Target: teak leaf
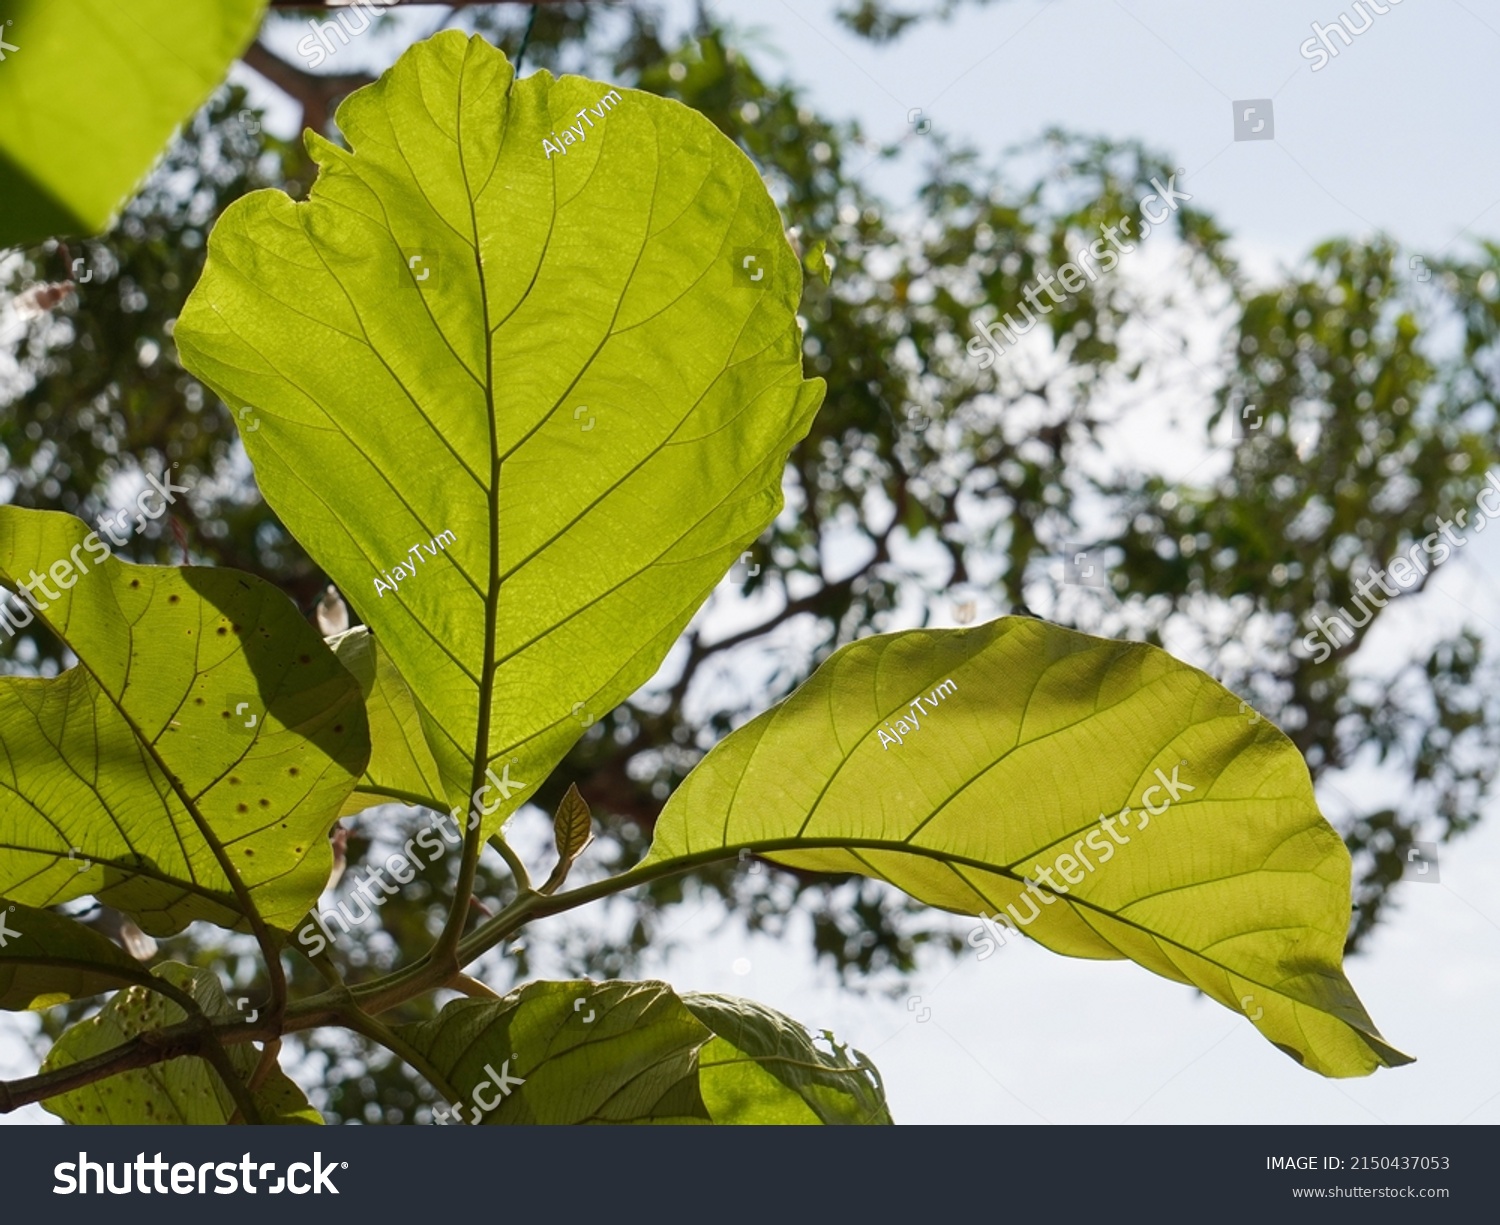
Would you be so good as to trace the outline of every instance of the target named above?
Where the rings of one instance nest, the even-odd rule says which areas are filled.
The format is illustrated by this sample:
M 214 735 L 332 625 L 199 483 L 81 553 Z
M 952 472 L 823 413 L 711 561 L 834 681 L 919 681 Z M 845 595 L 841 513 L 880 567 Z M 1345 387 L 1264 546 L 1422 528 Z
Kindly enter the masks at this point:
M 819 1049 L 803 1025 L 754 1001 L 712 994 L 690 993 L 681 996 L 686 1008 L 716 1035 L 699 1052 L 700 1088 L 713 1120 L 719 1124 L 796 1124 L 863 1125 L 892 1123 L 879 1075 L 862 1053 L 838 1045 L 825 1035 L 829 1050 Z
M 204 274 L 173 332 L 183 362 L 237 410 L 253 405 L 258 427 L 243 436 L 264 497 L 373 631 L 413 694 L 450 803 L 465 805 L 481 771 L 494 764 L 500 783 L 483 832 L 490 833 L 533 792 L 589 724 L 645 682 L 731 563 L 780 510 L 782 467 L 822 399 L 822 382 L 803 380 L 797 312 L 802 276 L 774 204 L 749 159 L 704 116 L 663 98 L 542 71 L 518 81 L 504 55 L 483 41 L 450 30 L 412 48 L 375 84 L 348 97 L 337 114 L 350 150 L 308 134 L 320 173 L 305 202 L 268 190 L 237 200 L 214 227 Z
M 84 998 L 149 978 L 149 972 L 112 941 L 72 918 L 0 899 L 0 1010 L 37 1009 L 74 999 Z
M 248 913 L 235 893 L 237 880 L 268 926 L 289 931 L 319 897 L 332 864 L 327 835 L 368 756 L 368 733 L 358 685 L 284 595 L 259 578 L 226 569 L 145 567 L 123 563 L 76 517 L 0 506 L 0 585 L 32 588 L 38 607 L 20 603 L 14 615 L 40 618 L 77 657 L 77 665 L 57 678 L 0 677 L 0 726 L 5 728 L 0 778 L 0 893 L 33 906 L 49 906 L 87 893 L 128 914 L 153 935 L 173 934 L 195 918 L 243 928 Z
M 357 627 L 329 641 L 328 645 L 360 684 L 369 723 L 371 748 L 368 766 L 339 814 L 344 817 L 376 804 L 393 801 L 415 804 L 442 800 L 444 788 L 422 728 L 421 717 L 410 690 L 367 627 Z
M 224 1124 L 236 1112 L 230 1093 L 211 1064 L 196 1055 L 185 1055 L 144 1068 L 129 1070 L 43 1101 L 50 1112 L 74 1124 Z M 76 1025 L 62 1034 L 43 1064 L 43 1072 L 59 1069 L 108 1051 L 145 1032 L 162 1029 L 184 1020 L 188 1014 L 179 1004 L 142 986 L 132 986 L 114 996 L 97 1015 Z M 265 1123 L 322 1123 L 322 1119 L 293 1081 L 276 1066 L 253 1095 Z M 245 1014 L 244 1009 L 230 1002 L 212 971 L 168 962 L 153 972 L 191 996 L 208 1019 Z M 258 1065 L 259 1052 L 248 1043 L 229 1047 L 227 1059 L 246 1084 Z
M 30 244 L 52 235 L 91 235 L 104 229 L 119 206 L 143 178 L 176 129 L 223 80 L 231 63 L 247 47 L 260 23 L 267 0 L 218 0 L 184 5 L 180 0 L 0 0 L 0 34 L 9 45 L 0 74 L 0 238 L 0 247 Z
M 1325 1076 L 1352 1076 L 1411 1061 L 1384 1042 L 1341 971 L 1350 906 L 1350 853 L 1319 812 L 1305 763 L 1288 738 L 1265 722 L 1248 720 L 1238 699 L 1210 677 L 1149 645 L 1100 639 L 1017 616 L 969 630 L 912 631 L 865 639 L 840 649 L 788 700 L 727 736 L 689 775 L 661 812 L 647 865 L 714 849 L 745 847 L 792 868 L 884 878 L 924 902 L 961 913 L 993 915 L 1057 952 L 1085 958 L 1130 958 L 1156 973 L 1194 986 L 1247 1018 L 1284 1052 Z
M 819 1050 L 799 1024 L 760 1005 L 719 995 L 678 997 L 664 982 L 598 982 L 585 981 L 529 983 L 498 1001 L 460 1000 L 448 1004 L 435 1020 L 401 1028 L 401 1036 L 427 1063 L 425 1070 L 453 1100 L 438 1116 L 442 1122 L 501 1124 L 660 1123 L 889 1123 L 879 1079 L 866 1061 L 851 1061 L 844 1049 Z

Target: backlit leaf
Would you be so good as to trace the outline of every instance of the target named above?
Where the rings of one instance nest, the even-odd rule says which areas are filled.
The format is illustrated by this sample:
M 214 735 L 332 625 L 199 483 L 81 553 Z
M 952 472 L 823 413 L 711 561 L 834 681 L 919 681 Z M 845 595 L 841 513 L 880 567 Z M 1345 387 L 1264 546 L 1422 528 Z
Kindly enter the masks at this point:
M 780 509 L 783 463 L 822 399 L 822 382 L 802 380 L 797 310 L 802 274 L 773 202 L 749 160 L 702 115 L 663 98 L 539 71 L 518 82 L 504 56 L 483 41 L 450 30 L 412 48 L 375 84 L 348 97 L 337 116 L 351 149 L 308 135 L 320 174 L 305 202 L 268 190 L 237 200 L 214 227 L 205 271 L 173 333 L 185 364 L 236 408 L 253 404 L 260 426 L 243 437 L 265 498 L 371 628 L 415 698 L 450 803 L 467 805 L 479 769 L 492 765 L 503 785 L 484 831 L 498 829 L 591 723 L 645 682 L 731 562 Z
M 829 1050 L 818 1049 L 804 1027 L 767 1007 L 730 997 L 703 995 L 678 996 L 662 982 L 531 982 L 497 1001 L 463 999 L 449 1003 L 435 1020 L 401 1028 L 401 1036 L 428 1062 L 425 1071 L 456 1099 L 436 1112 L 438 1122 L 509 1124 L 654 1123 L 789 1124 L 890 1122 L 878 1076 L 867 1062 L 828 1042 Z
M 418 707 L 407 685 L 366 627 L 357 627 L 328 642 L 337 657 L 359 682 L 369 723 L 371 748 L 368 767 L 339 815 L 346 816 L 381 802 L 421 803 L 442 800 L 443 786 L 425 736 Z
M 0 52 L 0 246 L 31 244 L 52 235 L 89 235 L 102 231 L 152 165 L 175 131 L 224 79 L 231 63 L 253 39 L 267 0 L 213 0 L 210 4 L 171 0 L 0 0 L 0 36 L 11 48 Z
M 92 893 L 155 935 L 173 934 L 195 918 L 240 927 L 245 913 L 231 883 L 232 870 L 269 926 L 289 930 L 320 895 L 332 864 L 327 835 L 368 755 L 368 735 L 358 685 L 287 598 L 261 579 L 227 569 L 136 566 L 115 560 L 97 534 L 71 515 L 0 506 L 0 582 L 14 591 L 36 574 L 55 586 L 31 584 L 39 609 L 12 601 L 15 617 L 40 617 L 79 660 L 56 678 L 0 677 L 0 727 L 5 728 L 0 767 L 0 893 L 38 908 Z
M 211 1064 L 199 1056 L 182 1056 L 142 1068 L 132 1069 L 43 1101 L 48 1111 L 74 1124 L 225 1124 L 235 1114 L 234 1100 Z M 115 995 L 96 1016 L 75 1025 L 63 1034 L 43 1062 L 43 1072 L 59 1069 L 113 1049 L 146 1031 L 162 1029 L 185 1020 L 188 1013 L 177 1003 L 143 986 L 133 986 Z M 276 1066 L 253 1096 L 265 1123 L 322 1123 L 321 1117 L 294 1083 Z M 230 1002 L 212 971 L 169 962 L 153 972 L 191 996 L 209 1019 L 246 1014 L 237 1004 Z M 228 1046 L 228 1060 L 246 1084 L 258 1064 L 259 1052 L 249 1043 Z
M 891 1122 L 880 1078 L 866 1058 L 825 1038 L 826 1050 L 818 1047 L 803 1025 L 753 1000 L 694 992 L 681 997 L 688 1010 L 716 1034 L 699 1052 L 700 1089 L 717 1124 L 796 1124 L 865 1125 Z
M 110 991 L 148 977 L 149 972 L 112 941 L 74 919 L 46 910 L 36 909 L 0 898 L 0 1008 L 12 1010 L 40 1007 Z
M 556 866 L 541 891 L 549 894 L 565 879 L 571 866 L 593 840 L 591 810 L 574 783 L 570 785 L 554 815 L 554 836 L 558 859 Z
M 686 778 L 660 815 L 647 864 L 741 846 L 799 870 L 862 874 L 889 881 L 925 903 L 966 914 L 999 914 L 1053 951 L 1084 958 L 1130 958 L 1159 974 L 1194 986 L 1247 1018 L 1284 1052 L 1327 1076 L 1352 1076 L 1411 1061 L 1382 1040 L 1341 970 L 1342 950 L 1350 913 L 1350 854 L 1318 810 L 1305 763 L 1288 738 L 1264 721 L 1247 719 L 1241 701 L 1211 678 L 1152 646 L 1096 638 L 1017 616 L 972 629 L 912 631 L 864 639 L 837 651 L 793 696 L 725 738 Z

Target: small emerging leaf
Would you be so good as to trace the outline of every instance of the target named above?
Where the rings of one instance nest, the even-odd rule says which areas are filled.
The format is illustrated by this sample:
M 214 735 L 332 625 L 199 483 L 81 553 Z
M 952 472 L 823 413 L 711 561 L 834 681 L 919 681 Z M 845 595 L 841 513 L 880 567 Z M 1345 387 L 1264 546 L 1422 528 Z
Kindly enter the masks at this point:
M 541 892 L 550 893 L 563 883 L 572 865 L 593 841 L 591 809 L 574 784 L 570 784 L 554 816 L 554 831 L 558 862 Z

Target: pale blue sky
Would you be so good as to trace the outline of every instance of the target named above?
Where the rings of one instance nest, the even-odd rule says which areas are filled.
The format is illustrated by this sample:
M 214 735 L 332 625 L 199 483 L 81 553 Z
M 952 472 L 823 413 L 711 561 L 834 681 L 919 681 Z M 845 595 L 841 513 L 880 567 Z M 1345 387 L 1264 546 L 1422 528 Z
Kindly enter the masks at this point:
M 1203 3 L 1198 0 L 1006 0 L 964 10 L 955 21 L 922 26 L 893 45 L 878 48 L 842 30 L 829 16 L 835 5 L 787 0 L 717 0 L 714 7 L 748 28 L 759 28 L 821 111 L 856 117 L 874 137 L 890 138 L 904 132 L 910 110 L 919 106 L 934 125 L 993 153 L 1055 125 L 1118 138 L 1135 138 L 1175 157 L 1199 203 L 1215 212 L 1246 246 L 1291 255 L 1326 237 L 1386 231 L 1415 249 L 1440 250 L 1466 233 L 1500 234 L 1500 162 L 1491 155 L 1495 64 L 1500 54 L 1500 5 L 1491 0 L 1405 0 L 1353 41 L 1319 71 L 1299 52 L 1315 21 L 1327 27 L 1343 13 L 1358 27 L 1351 0 L 1263 0 L 1254 4 Z M 1233 101 L 1266 98 L 1274 100 L 1275 141 L 1233 142 Z M 895 170 L 879 179 L 896 197 L 912 180 Z

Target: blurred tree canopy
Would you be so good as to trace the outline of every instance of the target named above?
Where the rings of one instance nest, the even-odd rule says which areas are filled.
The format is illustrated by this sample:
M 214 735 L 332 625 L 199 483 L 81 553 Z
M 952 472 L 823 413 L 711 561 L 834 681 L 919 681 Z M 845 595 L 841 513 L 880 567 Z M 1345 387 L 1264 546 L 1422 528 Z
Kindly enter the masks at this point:
M 371 78 L 347 66 L 450 25 L 483 33 L 532 70 L 581 71 L 680 100 L 706 114 L 759 164 L 809 265 L 826 242 L 832 279 L 807 278 L 805 368 L 829 380 L 828 400 L 786 471 L 787 512 L 720 589 L 648 690 L 596 721 L 536 801 L 549 811 L 575 780 L 607 832 L 591 853 L 600 874 L 639 859 L 665 796 L 717 738 L 800 683 L 838 644 L 890 628 L 1027 612 L 1082 629 L 1156 642 L 1221 679 L 1295 740 L 1357 862 L 1351 947 L 1390 917 L 1405 850 L 1417 836 L 1448 841 L 1474 825 L 1494 779 L 1494 667 L 1472 622 L 1436 643 L 1361 650 L 1382 610 L 1319 662 L 1301 644 L 1313 617 L 1351 605 L 1359 582 L 1473 504 L 1496 457 L 1500 245 L 1429 263 L 1431 278 L 1416 279 L 1393 240 L 1326 241 L 1271 284 L 1251 280 L 1211 215 L 1186 204 L 1116 271 L 1068 296 L 1016 350 L 985 371 L 966 350 L 975 322 L 1019 313 L 1024 292 L 1123 217 L 1139 233 L 1142 200 L 1176 165 L 1147 147 L 1061 132 L 1007 134 L 1021 143 L 997 158 L 930 131 L 887 145 L 809 106 L 797 85 L 770 77 L 746 34 L 703 5 L 688 29 L 674 31 L 647 0 L 606 7 L 578 2 L 431 7 L 392 13 L 318 75 L 290 52 L 312 12 L 274 8 L 244 64 L 293 101 L 305 123 L 333 135 L 336 101 Z M 194 118 L 110 234 L 0 257 L 10 301 L 0 308 L 0 499 L 98 518 L 127 503 L 142 475 L 174 464 L 191 502 L 120 550 L 128 560 L 238 566 L 276 583 L 310 615 L 326 581 L 257 496 L 231 414 L 176 364 L 171 326 L 201 269 L 207 230 L 230 201 L 261 186 L 303 194 L 312 174 L 299 135 L 275 136 L 242 84 L 230 83 Z M 957 955 L 961 933 L 893 890 L 865 879 L 835 881 L 739 868 L 708 870 L 611 903 L 615 923 L 582 927 L 556 919 L 486 964 L 485 979 L 502 992 L 540 961 L 558 975 L 621 976 L 708 902 L 751 929 L 779 932 L 802 915 L 819 956 L 848 982 L 896 990 L 925 945 Z M 429 1091 L 357 1041 L 329 1034 L 302 1048 L 316 1104 L 332 1119 L 414 1119 Z M 449 865 L 440 860 L 339 952 L 351 981 L 391 966 L 405 937 L 441 924 Z M 836 6 L 847 27 L 878 42 L 953 12 L 956 0 L 901 7 L 864 0 Z M 389 806 L 364 814 L 339 835 L 351 865 L 415 830 L 419 814 Z M 914 207 L 877 198 L 862 177 L 874 162 L 910 158 L 922 175 Z M 36 622 L 0 658 L 4 671 L 52 674 L 68 663 Z M 1173 475 L 1134 457 L 1128 441 L 1156 432 L 1198 462 Z M 1337 784 L 1353 764 L 1378 765 L 1389 782 L 1377 807 L 1348 800 Z M 90 274 L 55 310 L 24 310 L 27 286 L 64 280 L 79 256 Z M 1064 583 L 1062 560 L 1080 549 L 1108 569 L 1106 588 Z M 178 960 L 207 962 L 197 927 L 167 943 Z M 51 1035 L 87 1010 L 72 1004 L 47 1016 Z M 480 897 L 499 892 L 481 865 Z

